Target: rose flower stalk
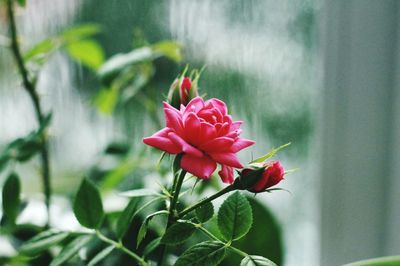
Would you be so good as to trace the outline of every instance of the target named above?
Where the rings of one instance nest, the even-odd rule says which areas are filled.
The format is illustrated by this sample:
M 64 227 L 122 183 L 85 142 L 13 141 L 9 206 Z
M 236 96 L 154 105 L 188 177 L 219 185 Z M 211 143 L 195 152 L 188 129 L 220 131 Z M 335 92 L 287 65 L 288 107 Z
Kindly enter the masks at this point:
M 179 111 L 164 101 L 164 110 L 166 123 L 166 127 L 150 137 L 144 138 L 144 143 L 164 151 L 171 154 L 183 154 L 180 165 L 182 169 L 202 179 L 208 179 L 215 170 L 218 164 L 221 164 L 221 169 L 218 173 L 224 183 L 232 183 L 234 179 L 233 168 L 244 168 L 238 159 L 236 153 L 245 148 L 254 144 L 255 142 L 251 140 L 240 138 L 241 128 L 240 130 L 241 121 L 233 121 L 229 114 L 225 103 L 215 98 L 205 101 L 200 97 L 196 97 L 189 102 L 186 107 L 182 104 Z

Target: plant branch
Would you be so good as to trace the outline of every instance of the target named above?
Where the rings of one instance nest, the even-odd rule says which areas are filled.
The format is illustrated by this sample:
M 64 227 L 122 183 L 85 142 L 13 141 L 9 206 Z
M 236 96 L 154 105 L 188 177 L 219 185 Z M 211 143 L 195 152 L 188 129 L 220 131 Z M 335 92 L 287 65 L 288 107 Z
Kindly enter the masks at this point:
M 204 199 L 193 205 L 185 209 L 181 212 L 178 214 L 178 218 L 182 218 L 183 217 L 187 214 L 199 207 L 207 203 L 212 201 L 217 198 L 223 195 L 236 189 L 235 185 L 233 184 L 228 186 L 216 193 L 209 197 Z
M 7 0 L 7 11 L 8 15 L 11 39 L 11 48 L 20 74 L 22 78 L 24 87 L 29 95 L 34 107 L 36 118 L 40 127 L 44 121 L 45 117 L 42 110 L 40 103 L 39 96 L 36 90 L 35 85 L 29 78 L 29 74 L 24 62 L 20 49 L 18 42 L 18 37 L 16 24 L 14 14 L 13 4 L 13 0 Z M 49 153 L 47 140 L 44 134 L 41 137 L 41 153 L 42 173 L 42 177 L 43 189 L 45 197 L 45 202 L 47 210 L 47 226 L 50 222 L 50 202 L 51 194 L 50 171 Z
M 138 255 L 133 252 L 124 246 L 121 242 L 117 242 L 111 239 L 104 235 L 98 230 L 96 230 L 96 234 L 100 240 L 113 246 L 117 249 L 118 249 L 127 254 L 134 259 L 141 265 L 144 266 L 148 266 L 148 265 L 145 260 Z

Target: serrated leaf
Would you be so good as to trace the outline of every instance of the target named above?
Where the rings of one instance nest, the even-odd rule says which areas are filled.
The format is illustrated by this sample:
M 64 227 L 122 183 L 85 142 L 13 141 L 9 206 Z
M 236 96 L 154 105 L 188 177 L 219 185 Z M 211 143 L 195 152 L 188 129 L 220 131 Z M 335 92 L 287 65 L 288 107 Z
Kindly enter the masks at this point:
M 277 266 L 275 263 L 268 259 L 264 257 L 260 256 L 252 255 L 251 255 L 244 257 L 240 264 L 240 266 Z
M 263 162 L 268 159 L 274 156 L 277 152 L 290 145 L 292 143 L 288 142 L 290 143 L 287 143 L 278 147 L 279 148 L 275 148 L 270 151 L 265 155 L 258 158 L 250 162 L 250 164 L 255 163 L 259 163 Z
M 87 265 L 88 266 L 94 266 L 109 255 L 115 248 L 114 246 L 110 246 L 108 247 L 107 247 L 101 251 L 95 256 L 93 257 Z
M 21 202 L 20 197 L 20 193 L 21 187 L 19 178 L 15 173 L 11 173 L 8 178 L 7 178 L 3 187 L 2 195 L 2 199 L 3 211 L 9 221 L 13 224 L 15 224 L 16 219 L 18 215 L 19 209 Z
M 226 252 L 226 248 L 224 244 L 220 242 L 214 241 L 207 241 L 195 245 L 184 252 L 173 265 L 178 266 L 201 266 L 205 265 L 209 266 L 214 265 L 218 265 L 222 261 L 224 257 Z
M 129 227 L 134 217 L 136 211 L 137 211 L 139 203 L 140 203 L 140 199 L 136 198 L 133 198 L 128 204 L 119 217 L 117 221 L 116 230 L 116 234 L 118 238 L 118 239 L 122 239 Z
M 54 258 L 50 264 L 50 266 L 56 266 L 64 264 L 66 262 L 76 255 L 79 251 L 82 248 L 91 240 L 92 236 L 88 235 L 84 236 L 82 236 L 78 237 L 65 246 L 58 255 Z
M 146 257 L 156 249 L 160 244 L 161 237 L 159 237 L 155 239 L 150 242 L 145 248 L 143 252 L 143 257 Z
M 99 228 L 102 222 L 104 215 L 103 207 L 102 202 L 99 191 L 95 185 L 90 181 L 88 179 L 84 178 L 81 184 L 75 199 L 73 206 L 73 210 L 76 217 L 80 224 L 88 228 L 95 229 Z
M 89 39 L 81 40 L 74 42 L 72 42 L 66 46 L 66 50 L 70 56 L 72 58 L 78 62 L 96 71 L 104 61 L 104 52 L 102 47 L 96 41 Z
M 162 244 L 174 245 L 182 243 L 186 240 L 194 233 L 196 229 L 194 225 L 189 223 L 185 223 L 183 222 L 181 223 L 179 222 L 174 224 L 166 230 L 165 234 L 162 236 L 161 241 Z
M 231 195 L 224 201 L 219 210 L 218 215 L 218 227 L 222 235 L 225 240 L 230 241 L 237 240 L 244 236 L 250 230 L 252 223 L 252 212 L 251 207 L 248 201 L 241 193 L 237 191 Z
M 19 252 L 22 254 L 32 256 L 36 255 L 56 245 L 68 237 L 69 233 L 52 230 L 42 232 L 26 242 L 20 247 Z
M 119 195 L 125 197 L 133 198 L 137 197 L 154 196 L 161 196 L 156 191 L 149 189 L 134 189 L 136 190 L 131 190 L 122 192 L 117 195 Z
M 205 223 L 206 222 L 212 218 L 214 214 L 214 207 L 212 203 L 211 202 L 207 202 L 207 203 L 195 209 L 195 213 L 197 218 L 201 223 Z

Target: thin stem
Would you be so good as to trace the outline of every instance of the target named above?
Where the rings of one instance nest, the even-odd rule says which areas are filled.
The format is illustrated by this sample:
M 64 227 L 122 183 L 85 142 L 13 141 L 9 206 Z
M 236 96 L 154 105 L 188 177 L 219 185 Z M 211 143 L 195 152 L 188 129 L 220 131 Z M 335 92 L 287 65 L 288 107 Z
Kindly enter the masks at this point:
M 118 249 L 127 254 L 134 259 L 141 265 L 144 266 L 148 266 L 148 265 L 145 260 L 124 246 L 122 243 L 114 241 L 103 234 L 98 230 L 96 230 L 96 234 L 100 240 L 113 246 Z
M 36 118 L 40 127 L 45 119 L 40 103 L 39 96 L 36 91 L 35 84 L 30 80 L 28 71 L 24 63 L 23 59 L 18 42 L 18 37 L 13 7 L 13 0 L 7 0 L 7 10 L 9 21 L 10 26 L 11 44 L 11 48 L 20 74 L 22 78 L 24 87 L 29 95 L 34 107 Z M 51 192 L 50 173 L 50 169 L 49 154 L 48 145 L 46 137 L 43 134 L 41 137 L 41 151 L 42 173 L 43 190 L 45 195 L 45 202 L 47 210 L 47 226 L 50 222 L 50 204 Z
M 177 180 L 176 179 L 176 184 L 172 192 L 173 193 L 169 208 L 169 213 L 166 227 L 165 231 L 166 230 L 176 221 L 176 207 L 181 188 L 186 174 L 187 173 L 186 171 L 182 169 L 180 174 Z M 162 244 L 161 249 L 161 255 L 160 259 L 158 263 L 160 266 L 164 264 L 165 255 L 166 251 L 166 246 Z
M 193 205 L 185 209 L 177 215 L 180 219 L 190 212 L 203 205 L 227 193 L 236 189 L 236 188 L 233 184 L 228 186 L 216 193 L 209 197 L 204 199 Z

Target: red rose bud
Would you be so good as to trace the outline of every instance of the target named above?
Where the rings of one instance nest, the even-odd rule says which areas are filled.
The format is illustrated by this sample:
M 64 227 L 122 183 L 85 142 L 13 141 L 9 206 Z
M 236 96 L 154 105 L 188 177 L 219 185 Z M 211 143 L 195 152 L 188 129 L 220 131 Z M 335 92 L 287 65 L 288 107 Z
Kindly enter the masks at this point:
M 180 87 L 180 99 L 182 104 L 185 105 L 188 103 L 189 99 L 189 94 L 192 86 L 192 82 L 190 78 L 186 77 L 182 80 Z
M 253 166 L 249 168 L 245 168 L 241 173 L 239 179 L 241 189 L 246 189 L 252 192 L 256 193 L 261 192 L 279 183 L 284 177 L 284 169 L 279 161 L 275 161 L 273 162 L 265 163 L 260 166 Z

